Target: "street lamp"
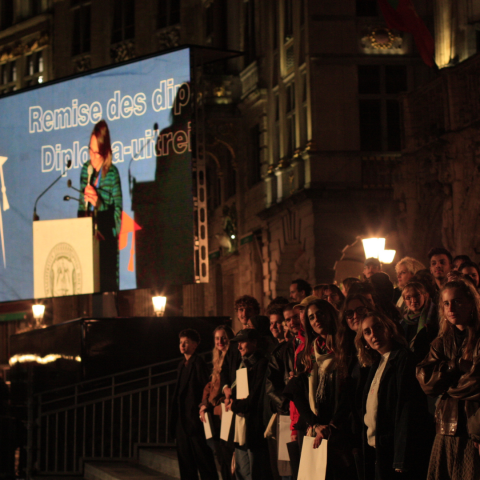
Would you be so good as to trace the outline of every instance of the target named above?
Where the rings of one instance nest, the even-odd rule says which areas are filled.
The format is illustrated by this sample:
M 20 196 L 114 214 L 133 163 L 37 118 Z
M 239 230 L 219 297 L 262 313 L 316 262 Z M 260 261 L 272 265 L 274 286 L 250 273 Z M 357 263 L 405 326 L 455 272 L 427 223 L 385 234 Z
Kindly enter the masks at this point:
M 396 252 L 395 250 L 383 250 L 380 254 L 379 259 L 382 264 L 390 264 L 393 262 Z
M 153 296 L 152 299 L 155 315 L 161 318 L 164 314 L 166 306 L 167 297 L 163 296 Z
M 375 258 L 379 259 L 381 252 L 383 252 L 385 247 L 385 238 L 369 238 L 362 240 L 363 245 L 366 259 Z
M 33 304 L 32 307 L 33 317 L 35 321 L 35 327 L 39 327 L 42 326 L 42 323 L 45 311 L 45 305 L 39 304 Z

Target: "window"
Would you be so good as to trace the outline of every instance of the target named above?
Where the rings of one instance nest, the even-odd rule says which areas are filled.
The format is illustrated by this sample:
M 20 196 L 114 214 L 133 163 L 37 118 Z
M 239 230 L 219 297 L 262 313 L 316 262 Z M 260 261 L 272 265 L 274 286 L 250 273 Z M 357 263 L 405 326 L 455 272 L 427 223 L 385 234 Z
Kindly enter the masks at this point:
M 308 91 L 307 76 L 306 72 L 303 72 L 302 77 L 302 113 L 301 136 L 301 143 L 302 149 L 306 147 L 308 140 Z
M 377 152 L 384 151 L 397 151 L 401 149 L 401 139 L 400 110 L 397 97 L 399 93 L 407 91 L 408 87 L 407 67 L 403 65 L 359 65 L 358 71 L 359 115 L 359 122 L 361 150 Z
M 113 18 L 112 41 L 114 44 L 122 41 L 134 38 L 135 34 L 135 4 L 134 0 L 116 0 L 114 3 L 114 14 Z
M 287 153 L 291 158 L 296 148 L 296 113 L 295 90 L 295 85 L 293 82 L 286 87 L 286 92 L 287 110 L 286 114 L 287 134 Z
M 181 0 L 162 0 L 158 2 L 158 16 L 157 27 L 160 29 L 175 25 L 180 23 L 180 18 Z
M 91 28 L 91 9 L 90 2 L 81 2 L 77 0 L 72 2 L 73 24 L 72 49 L 72 56 L 90 52 Z
M 293 38 L 293 0 L 284 0 L 284 39 L 285 43 Z
M 13 23 L 13 14 L 14 10 L 13 5 L 13 0 L 4 0 L 0 2 L 0 26 L 2 30 L 10 27 Z
M 47 10 L 48 6 L 48 0 L 15 0 L 14 4 L 15 16 L 15 21 L 19 21 L 33 17 L 38 15 Z
M 44 64 L 43 51 L 39 51 L 31 54 L 25 57 L 26 63 L 25 73 L 24 78 L 24 82 L 25 86 L 35 85 L 35 84 L 43 82 L 44 78 L 43 74 L 44 70 Z
M 261 180 L 261 156 L 260 133 L 260 127 L 258 124 L 251 128 L 249 133 L 250 135 L 249 143 L 250 149 L 249 154 L 248 183 L 248 187 L 251 187 L 256 184 Z
M 0 66 L 0 94 L 4 94 L 13 91 L 17 89 L 17 59 L 9 62 L 5 63 Z
M 373 17 L 378 16 L 377 0 L 356 0 L 356 15 L 360 17 Z
M 206 21 L 205 23 L 206 27 L 206 36 L 207 38 L 211 36 L 214 32 L 214 14 L 213 1 L 206 9 L 205 13 Z
M 256 58 L 256 49 L 255 26 L 255 0 L 246 0 L 244 3 L 244 46 L 245 66 L 246 66 L 253 62 Z
M 274 106 L 275 110 L 274 115 L 274 126 L 273 147 L 273 162 L 276 163 L 279 161 L 280 157 L 280 98 L 277 90 L 274 95 Z

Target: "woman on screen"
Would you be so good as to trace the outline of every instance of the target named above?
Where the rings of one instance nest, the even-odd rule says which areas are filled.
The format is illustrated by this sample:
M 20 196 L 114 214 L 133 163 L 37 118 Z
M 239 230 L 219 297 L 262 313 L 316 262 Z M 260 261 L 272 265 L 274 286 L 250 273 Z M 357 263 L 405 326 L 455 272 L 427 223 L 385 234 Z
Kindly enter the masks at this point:
M 119 262 L 118 237 L 120 232 L 122 212 L 122 194 L 120 178 L 118 170 L 112 163 L 112 153 L 109 129 L 104 119 L 95 125 L 91 135 L 89 149 L 90 160 L 83 165 L 81 172 L 80 187 L 84 194 L 79 205 L 78 216 L 93 216 L 96 227 L 97 236 L 100 241 L 100 285 L 101 291 L 114 291 L 119 289 Z

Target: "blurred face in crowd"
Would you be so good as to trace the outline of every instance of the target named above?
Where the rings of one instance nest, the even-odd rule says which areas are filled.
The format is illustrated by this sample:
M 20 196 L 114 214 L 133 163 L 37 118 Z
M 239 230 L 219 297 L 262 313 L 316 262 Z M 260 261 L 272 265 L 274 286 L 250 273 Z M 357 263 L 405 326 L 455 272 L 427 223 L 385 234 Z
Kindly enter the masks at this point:
M 269 318 L 270 318 L 270 330 L 275 339 L 282 340 L 284 335 L 283 321 L 283 317 L 280 315 L 276 314 L 272 314 Z
M 388 332 L 381 322 L 380 322 L 375 318 L 371 316 L 367 316 L 362 322 L 361 327 L 363 336 L 368 346 L 382 355 L 390 351 L 391 349 L 391 338 Z
M 401 264 L 403 265 L 398 266 L 397 269 L 397 275 L 398 285 L 400 289 L 403 289 L 405 286 L 411 279 L 414 275 L 414 274 L 409 271 L 406 266 L 406 265 Z
M 345 312 L 345 315 L 347 323 L 350 329 L 356 332 L 360 325 L 368 310 L 361 301 L 357 299 L 354 299 L 348 302 Z
M 405 303 L 409 311 L 413 313 L 419 313 L 424 306 L 426 302 L 428 297 L 420 292 L 414 289 L 409 288 L 409 290 L 404 293 L 404 297 Z
M 228 349 L 229 343 L 229 341 L 226 333 L 225 330 L 218 330 L 215 332 L 214 343 L 215 341 L 215 346 L 219 351 L 224 352 Z
M 461 272 L 462 274 L 467 275 L 472 279 L 474 284 L 476 288 L 478 288 L 480 280 L 477 270 L 473 267 L 469 266 L 468 267 L 464 267 Z
M 452 266 L 451 270 L 454 271 L 458 271 L 462 263 L 464 263 L 464 260 L 460 259 L 456 259 L 452 264 Z
M 340 301 L 340 297 L 336 291 L 329 289 L 325 289 L 323 293 L 323 300 L 327 301 L 338 310 L 338 306 Z
M 308 316 L 307 321 L 309 321 L 313 331 L 321 337 L 325 339 L 327 335 L 331 332 L 331 319 L 327 312 L 319 308 L 315 305 L 311 305 L 308 311 Z
M 367 264 L 369 265 L 365 265 L 363 272 L 364 275 L 367 279 L 371 277 L 372 275 L 376 273 L 381 272 L 381 267 L 375 264 Z
M 474 303 L 458 288 L 447 288 L 442 295 L 442 306 L 444 315 L 447 321 L 458 328 L 459 330 L 463 330 L 469 325 L 474 307 Z
M 257 344 L 256 340 L 247 340 L 249 341 L 242 342 L 238 342 L 238 349 L 242 357 L 249 356 L 255 352 Z
M 290 285 L 290 298 L 292 302 L 296 302 L 300 303 L 306 296 L 306 294 L 304 290 L 299 291 L 298 288 L 298 284 L 294 283 Z
M 441 284 L 451 269 L 450 259 L 444 254 L 440 254 L 438 255 L 432 255 L 430 262 L 430 270 L 438 286 Z
M 198 345 L 198 343 L 187 337 L 181 337 L 180 340 L 179 346 L 181 354 L 188 356 L 191 356 L 195 351 Z
M 240 305 L 237 309 L 236 311 L 238 320 L 242 323 L 243 327 L 246 328 L 248 327 L 248 321 L 249 319 L 252 315 L 251 309 L 248 307 L 244 305 Z
M 285 311 L 284 313 L 284 317 L 286 322 L 289 329 L 294 335 L 298 334 L 301 329 L 301 322 L 299 313 L 298 309 L 294 308 L 295 309 Z

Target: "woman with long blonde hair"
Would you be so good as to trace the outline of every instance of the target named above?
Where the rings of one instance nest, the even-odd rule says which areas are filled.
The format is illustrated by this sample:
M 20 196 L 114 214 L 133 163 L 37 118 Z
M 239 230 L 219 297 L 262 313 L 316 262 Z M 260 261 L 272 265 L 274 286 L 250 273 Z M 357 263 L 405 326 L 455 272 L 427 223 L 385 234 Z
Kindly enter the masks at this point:
M 417 378 L 426 395 L 439 398 L 435 414 L 436 426 L 436 435 L 431 454 L 427 480 L 438 480 L 446 478 L 454 480 L 471 480 L 480 478 L 480 411 L 479 407 L 480 397 L 480 297 L 472 283 L 459 278 L 445 284 L 441 290 L 439 307 L 440 323 L 439 336 L 432 342 L 428 356 L 417 367 Z
M 234 450 L 233 446 L 219 438 L 220 427 L 221 423 L 221 383 L 220 374 L 224 359 L 230 345 L 230 341 L 234 336 L 233 330 L 227 325 L 221 325 L 216 328 L 213 333 L 214 339 L 214 347 L 212 351 L 212 372 L 210 380 L 205 387 L 200 408 L 200 417 L 203 423 L 206 421 L 205 415 L 210 414 L 214 436 L 211 441 L 207 442 L 213 449 L 216 455 L 221 468 L 222 479 L 228 480 L 232 478 L 231 465 Z

